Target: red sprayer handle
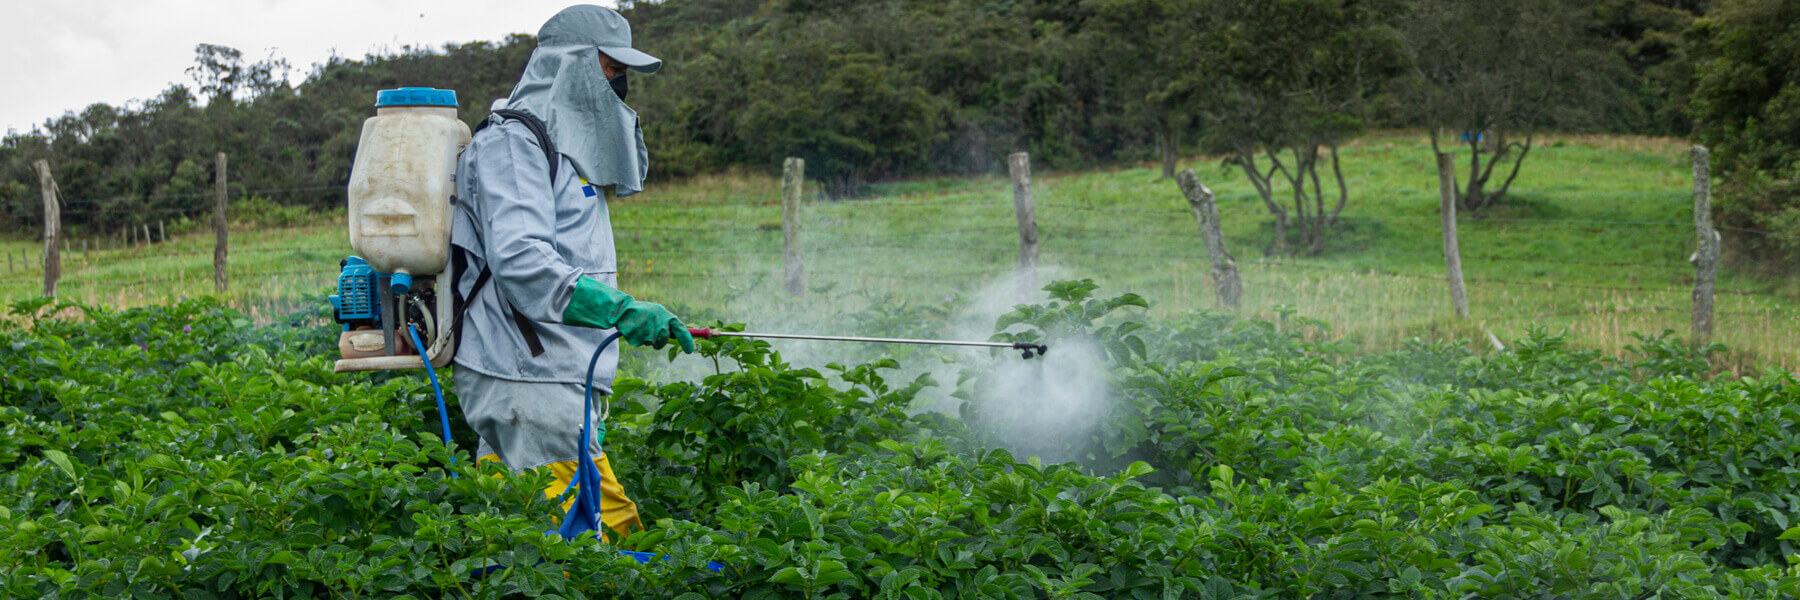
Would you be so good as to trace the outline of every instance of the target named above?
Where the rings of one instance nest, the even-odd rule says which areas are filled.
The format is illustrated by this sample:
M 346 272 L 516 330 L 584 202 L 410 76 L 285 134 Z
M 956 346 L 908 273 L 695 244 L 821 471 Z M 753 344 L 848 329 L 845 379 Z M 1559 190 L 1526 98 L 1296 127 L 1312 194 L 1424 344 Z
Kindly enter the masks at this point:
M 709 339 L 716 336 L 716 332 L 709 328 L 688 328 L 688 331 L 693 338 L 704 339 Z

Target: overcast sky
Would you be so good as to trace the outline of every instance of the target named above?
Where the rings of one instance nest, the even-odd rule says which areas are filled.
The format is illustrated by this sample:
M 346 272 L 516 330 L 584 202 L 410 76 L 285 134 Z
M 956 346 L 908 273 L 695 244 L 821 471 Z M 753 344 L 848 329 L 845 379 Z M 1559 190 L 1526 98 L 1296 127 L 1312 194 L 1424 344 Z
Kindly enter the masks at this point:
M 97 101 L 114 105 L 152 98 L 173 83 L 193 84 L 185 70 L 193 64 L 195 46 L 204 42 L 241 49 L 248 63 L 263 59 L 273 52 L 293 64 L 296 83 L 332 53 L 358 59 L 372 51 L 397 50 L 405 45 L 440 47 L 446 42 L 497 41 L 512 33 L 535 33 L 545 20 L 575 0 L 7 0 L 3 9 L 8 26 L 0 41 L 0 130 L 26 131 L 68 111 L 77 111 Z M 595 4 L 614 6 L 613 0 L 587 0 Z

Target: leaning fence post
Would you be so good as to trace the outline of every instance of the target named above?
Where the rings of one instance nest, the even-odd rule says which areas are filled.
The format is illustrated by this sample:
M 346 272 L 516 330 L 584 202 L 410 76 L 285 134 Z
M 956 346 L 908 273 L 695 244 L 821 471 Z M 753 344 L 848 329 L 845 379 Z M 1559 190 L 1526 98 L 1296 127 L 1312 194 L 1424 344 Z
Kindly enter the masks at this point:
M 1704 343 L 1711 337 L 1714 327 L 1714 298 L 1717 267 L 1720 255 L 1720 236 L 1712 222 L 1710 193 L 1709 150 L 1702 146 L 1697 145 L 1692 147 L 1692 166 L 1694 175 L 1693 210 L 1698 246 L 1697 250 L 1690 259 L 1696 269 L 1695 285 L 1692 294 L 1691 329 L 1696 342 Z
M 1200 182 L 1192 169 L 1184 169 L 1176 176 L 1178 185 L 1193 210 L 1211 265 L 1211 274 L 1220 302 L 1231 310 L 1239 309 L 1242 293 L 1242 286 L 1235 260 L 1225 247 L 1214 195 L 1205 185 Z
M 216 234 L 214 258 L 214 280 L 216 292 L 223 294 L 228 290 L 227 268 L 228 260 L 228 244 L 226 210 L 227 204 L 227 155 L 222 152 L 216 154 L 215 177 L 215 200 L 214 223 Z
M 60 276 L 60 256 L 58 242 L 60 231 L 60 208 L 57 198 L 57 190 L 48 162 L 40 159 L 36 162 L 44 206 L 44 246 L 43 257 L 44 279 L 43 294 L 48 297 L 55 297 Z
M 1012 182 L 1015 210 L 1019 230 L 1020 244 L 1017 279 L 1021 296 L 1036 291 L 1036 271 L 1039 261 L 1039 234 L 1035 217 L 1034 196 L 1031 188 L 1029 155 L 1023 151 L 1008 156 L 1008 164 Z
M 1441 199 L 1440 206 L 1444 251 L 1447 268 L 1447 275 L 1453 306 L 1458 317 L 1465 319 L 1469 317 L 1469 312 L 1460 258 L 1456 228 L 1455 204 L 1456 188 L 1452 153 L 1437 153 L 1437 160 Z
M 782 227 L 784 239 L 785 287 L 788 297 L 798 298 L 804 295 L 805 280 L 801 247 L 801 202 L 805 164 L 803 158 L 789 157 L 784 162 L 782 185 Z

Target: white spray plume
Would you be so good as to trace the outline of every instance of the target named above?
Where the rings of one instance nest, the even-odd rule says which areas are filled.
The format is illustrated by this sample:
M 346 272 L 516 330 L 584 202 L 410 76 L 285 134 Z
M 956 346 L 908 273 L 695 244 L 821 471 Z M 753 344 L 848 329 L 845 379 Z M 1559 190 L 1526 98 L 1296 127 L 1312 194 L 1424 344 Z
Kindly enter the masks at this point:
M 782 359 L 795 368 L 813 368 L 829 375 L 824 365 L 835 362 L 850 366 L 885 355 L 901 356 L 901 369 L 883 374 L 891 386 L 902 387 L 921 374 L 929 373 L 938 385 L 920 392 L 913 410 L 958 414 L 964 400 L 952 396 L 966 372 L 974 376 L 966 390 L 971 397 L 972 426 L 991 435 L 990 439 L 1022 460 L 1035 455 L 1050 463 L 1081 460 L 1095 431 L 1115 402 L 1108 381 L 1110 360 L 1098 341 L 1076 338 L 1047 339 L 1048 354 L 1025 360 L 1018 351 L 948 346 L 869 345 L 856 343 L 795 340 L 769 340 Z M 1013 276 L 1001 276 L 960 299 L 959 307 L 933 335 L 946 339 L 981 341 L 993 336 L 996 320 L 1022 303 L 1045 303 L 1049 296 L 1035 288 L 1024 294 Z M 816 304 L 800 311 L 782 296 L 749 295 L 732 302 L 725 310 L 752 331 L 851 336 L 879 335 L 875 332 L 834 330 L 819 319 L 822 309 Z M 714 373 L 714 362 L 685 356 L 658 368 L 657 379 L 696 381 Z M 1061 268 L 1041 266 L 1037 280 L 1046 283 L 1069 275 Z M 723 360 L 719 367 L 728 371 L 738 367 Z M 1024 330 L 1016 324 L 1007 331 Z M 853 310 L 846 306 L 837 313 Z
M 1022 459 L 1036 455 L 1050 464 L 1082 459 L 1094 431 L 1115 402 L 1107 378 L 1111 363 L 1102 347 L 1093 340 L 1069 337 L 1047 339 L 1048 353 L 1031 359 L 1022 359 L 1018 353 L 1002 353 L 995 357 L 962 364 L 980 365 L 973 393 L 972 424 L 992 435 L 992 440 Z M 996 321 L 1019 304 L 1048 302 L 1048 295 L 1032 286 L 1023 293 L 1016 279 L 1005 277 L 992 282 L 972 297 L 967 311 L 957 316 L 957 331 L 982 340 L 993 334 Z M 1071 276 L 1066 270 L 1053 266 L 1040 266 L 1036 279 L 1040 284 Z M 956 374 L 935 377 L 946 383 L 956 382 Z M 1024 326 L 1014 325 L 1006 331 L 1023 331 Z
M 1098 427 L 1111 407 L 1113 399 L 1106 376 L 1108 359 L 1102 348 L 1091 340 L 1067 338 L 1049 340 L 1050 351 L 1044 356 L 1028 360 L 1002 360 L 993 364 L 976 389 L 974 420 L 1000 444 L 1020 459 L 1037 455 L 1049 464 L 1082 460 Z

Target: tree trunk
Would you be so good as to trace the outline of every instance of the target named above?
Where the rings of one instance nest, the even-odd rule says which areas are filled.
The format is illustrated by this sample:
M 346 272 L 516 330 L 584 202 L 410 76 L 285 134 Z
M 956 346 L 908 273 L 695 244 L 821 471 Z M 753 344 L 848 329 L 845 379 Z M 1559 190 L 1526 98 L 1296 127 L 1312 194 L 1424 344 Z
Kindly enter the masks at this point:
M 1495 198 L 1501 198 L 1505 196 L 1513 182 L 1516 178 L 1524 161 L 1528 155 L 1533 146 L 1534 131 L 1528 131 L 1525 142 L 1521 145 L 1519 154 L 1513 165 L 1509 174 L 1498 190 L 1494 194 Z
M 1236 162 L 1245 173 L 1267 208 L 1276 218 L 1273 244 L 1264 251 L 1265 256 L 1286 253 L 1286 240 L 1287 214 L 1284 208 L 1273 200 L 1273 194 L 1271 182 L 1272 173 L 1264 175 L 1256 165 L 1254 152 L 1240 152 Z
M 1015 214 L 1020 236 L 1020 248 L 1016 284 L 1019 299 L 1029 299 L 1038 291 L 1036 273 L 1039 262 L 1039 232 L 1035 217 L 1035 202 L 1030 179 L 1030 162 L 1028 153 L 1020 152 L 1007 156 L 1014 195 Z
M 1311 181 L 1314 206 L 1315 236 L 1309 249 L 1309 255 L 1316 256 L 1323 252 L 1323 243 L 1326 236 L 1326 229 L 1327 221 L 1321 184 L 1318 174 L 1318 166 L 1319 156 L 1316 144 L 1309 147 L 1310 157 L 1308 163 L 1307 174 Z
M 1469 165 L 1470 171 L 1463 193 L 1459 194 L 1458 201 L 1462 208 L 1470 211 L 1472 217 L 1478 217 L 1485 201 L 1484 185 L 1485 181 L 1482 177 L 1480 153 L 1481 137 L 1480 132 L 1469 136 L 1467 141 L 1471 157 Z
M 1309 215 L 1305 195 L 1304 159 L 1296 147 L 1296 163 L 1291 171 L 1281 163 L 1275 150 L 1271 149 L 1267 152 L 1271 161 L 1290 185 L 1293 197 L 1293 220 L 1301 229 L 1301 245 L 1310 246 L 1313 234 L 1313 222 Z M 1282 237 L 1281 242 L 1285 245 L 1286 239 Z
M 1181 145 L 1180 128 L 1172 122 L 1166 128 L 1165 132 L 1159 135 L 1159 142 L 1162 164 L 1162 178 L 1166 180 L 1176 177 L 1176 167 Z
M 55 298 L 61 271 L 57 242 L 61 232 L 60 216 L 61 211 L 57 196 L 57 187 L 47 160 L 39 160 L 35 162 L 39 175 L 44 211 L 43 239 L 44 243 L 43 260 L 43 296 Z
M 1347 202 L 1347 184 L 1342 171 L 1339 159 L 1337 146 L 1335 142 L 1329 145 L 1333 166 L 1334 176 L 1338 186 L 1340 194 L 1339 200 L 1331 213 L 1329 221 L 1334 225 L 1338 224 L 1339 217 Z
M 1459 318 L 1467 319 L 1469 315 L 1467 300 L 1460 260 L 1459 246 L 1456 228 L 1454 193 L 1454 173 L 1455 169 L 1452 154 L 1441 153 L 1436 156 L 1439 174 L 1441 227 L 1443 242 L 1443 249 L 1447 269 L 1446 273 L 1453 309 Z
M 1710 341 L 1714 327 L 1714 291 L 1719 255 L 1719 238 L 1711 217 L 1711 192 L 1709 166 L 1710 152 L 1704 147 L 1696 145 L 1692 149 L 1692 163 L 1694 176 L 1693 199 L 1693 211 L 1698 244 L 1697 249 L 1690 260 L 1696 267 L 1695 283 L 1692 295 L 1691 329 L 1694 342 L 1699 345 Z
M 800 298 L 804 296 L 805 282 L 804 263 L 801 248 L 801 200 L 803 191 L 805 160 L 789 156 L 784 162 L 782 194 L 782 224 L 784 244 L 785 289 L 789 298 Z
M 1213 193 L 1200 182 L 1192 169 L 1185 169 L 1178 175 L 1177 182 L 1195 215 L 1211 265 L 1211 274 L 1221 305 L 1233 310 L 1239 308 L 1241 302 L 1242 286 L 1235 260 L 1225 247 Z

